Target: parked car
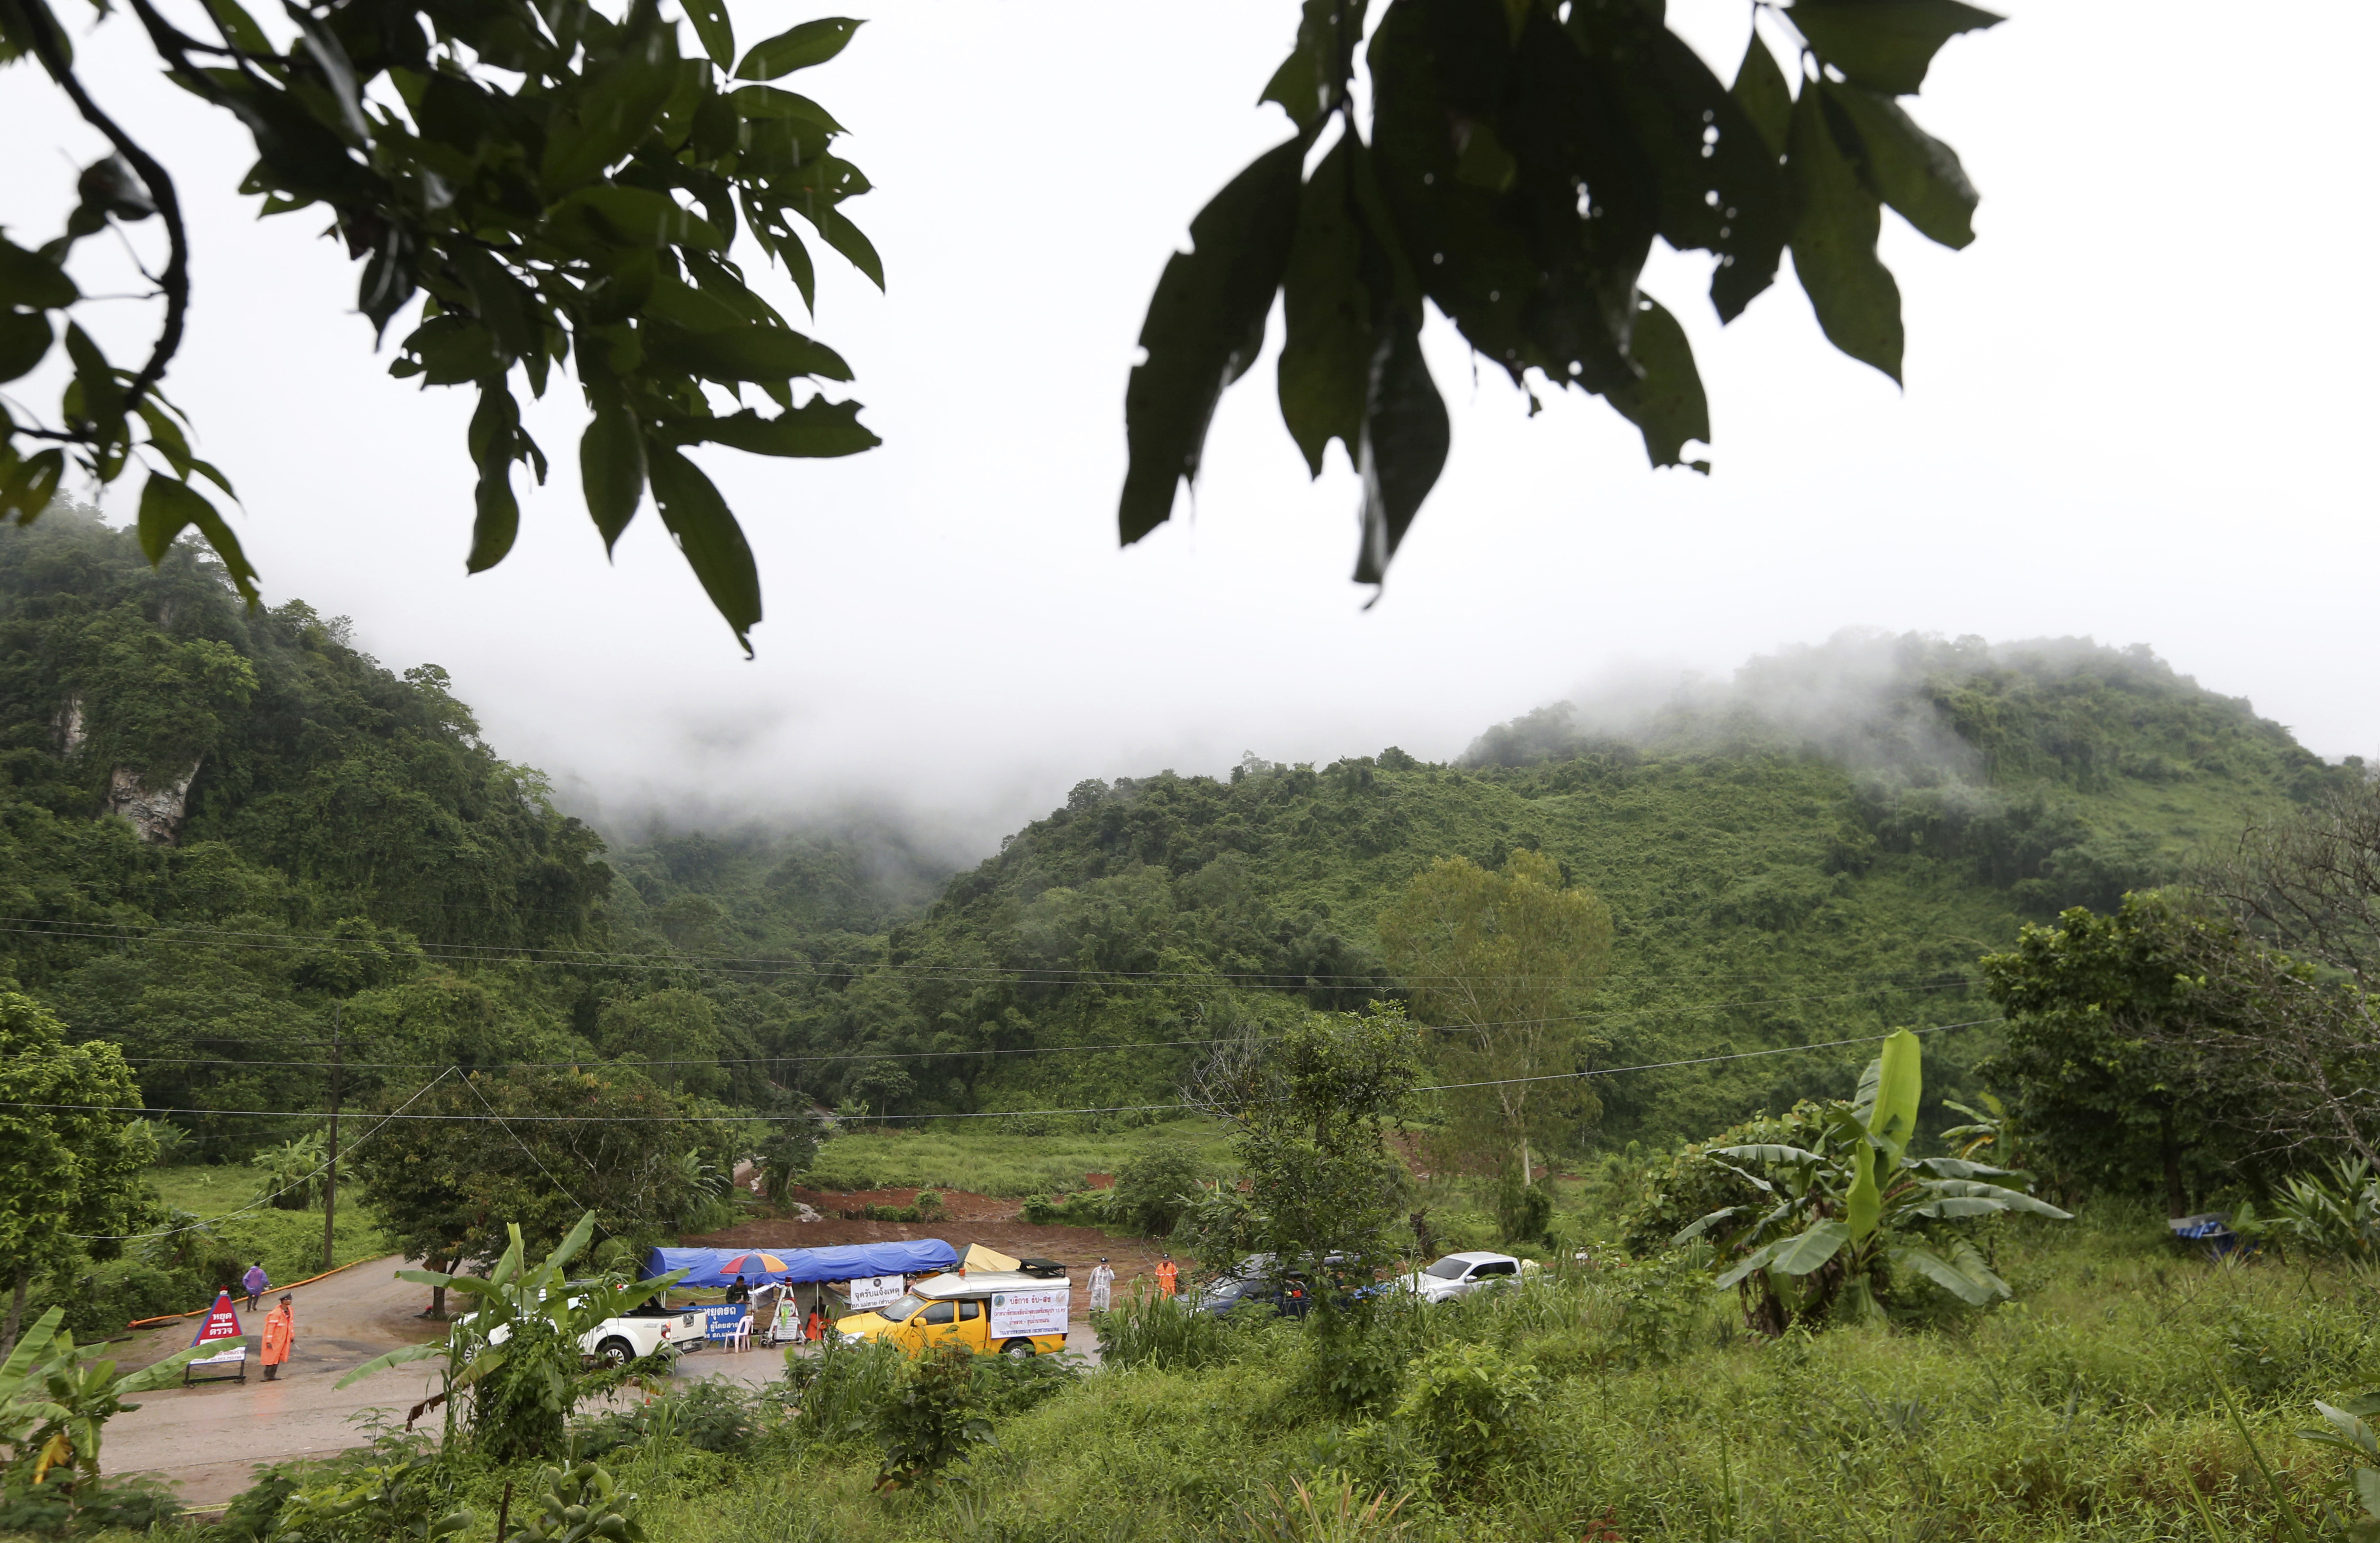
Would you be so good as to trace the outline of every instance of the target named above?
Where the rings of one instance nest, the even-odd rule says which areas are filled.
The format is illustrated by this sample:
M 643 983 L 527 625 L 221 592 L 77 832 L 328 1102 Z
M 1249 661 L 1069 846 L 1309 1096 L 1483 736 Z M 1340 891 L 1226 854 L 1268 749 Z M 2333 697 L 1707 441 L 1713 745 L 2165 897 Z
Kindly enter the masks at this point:
M 705 1318 L 701 1312 L 648 1306 L 605 1319 L 579 1338 L 581 1355 L 609 1368 L 669 1349 L 682 1354 L 706 1343 Z M 488 1336 L 491 1345 L 504 1343 L 511 1333 L 510 1325 L 498 1325 Z M 571 1306 L 580 1306 L 580 1300 L 573 1297 Z
M 1418 1271 L 1400 1278 L 1395 1284 L 1428 1302 L 1447 1301 L 1499 1285 L 1514 1283 L 1527 1266 L 1514 1256 L 1489 1252 L 1462 1252 L 1447 1255 Z
M 1070 1287 L 1065 1278 L 1024 1271 L 979 1271 L 965 1274 L 951 1272 L 915 1282 L 895 1303 L 837 1319 L 833 1328 L 845 1342 L 884 1341 L 913 1355 L 936 1345 L 956 1343 L 978 1354 L 999 1354 L 1020 1358 L 1064 1351 Z
M 1196 1313 L 1223 1313 L 1245 1305 L 1269 1305 L 1281 1316 L 1303 1317 L 1311 1307 L 1315 1285 L 1305 1271 L 1294 1270 L 1281 1270 L 1276 1254 L 1265 1253 L 1246 1256 L 1232 1270 L 1201 1286 L 1190 1305 Z M 1346 1269 L 1358 1263 L 1348 1256 L 1333 1252 L 1323 1260 L 1325 1270 Z

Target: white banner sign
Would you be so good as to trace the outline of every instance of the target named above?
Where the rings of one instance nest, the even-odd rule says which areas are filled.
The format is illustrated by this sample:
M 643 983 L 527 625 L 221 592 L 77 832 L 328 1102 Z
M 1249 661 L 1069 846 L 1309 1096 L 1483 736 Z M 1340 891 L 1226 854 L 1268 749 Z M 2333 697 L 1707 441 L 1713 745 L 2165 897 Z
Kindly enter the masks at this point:
M 905 1291 L 904 1277 L 898 1274 L 853 1279 L 848 1282 L 845 1293 L 846 1299 L 855 1310 L 863 1311 L 889 1305 L 898 1299 Z
M 1067 1329 L 1069 1289 L 1064 1283 L 1048 1289 L 1000 1292 L 991 1294 L 989 1337 L 995 1341 L 1014 1337 L 1053 1334 L 1063 1335 Z

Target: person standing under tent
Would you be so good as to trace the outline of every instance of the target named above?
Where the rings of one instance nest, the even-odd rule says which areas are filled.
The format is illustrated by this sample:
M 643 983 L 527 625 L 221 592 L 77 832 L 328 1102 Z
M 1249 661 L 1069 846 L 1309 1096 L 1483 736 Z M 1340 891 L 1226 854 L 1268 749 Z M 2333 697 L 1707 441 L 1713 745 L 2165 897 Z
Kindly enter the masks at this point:
M 1102 1256 L 1089 1277 L 1089 1291 L 1088 1306 L 1091 1311 L 1106 1311 L 1111 1309 L 1112 1287 L 1115 1276 L 1107 1257 Z
M 1155 1270 L 1156 1282 L 1160 1297 L 1171 1298 L 1177 1294 L 1179 1271 L 1177 1266 L 1171 1258 L 1170 1254 L 1163 1254 Z
M 243 1278 L 242 1285 L 246 1297 L 246 1306 L 250 1313 L 256 1310 L 262 1295 L 270 1287 L 269 1276 L 261 1258 L 249 1267 Z
M 294 1342 L 293 1297 L 285 1293 L 279 1299 L 276 1308 L 267 1316 L 261 1337 L 261 1356 L 265 1381 L 276 1380 L 279 1368 L 288 1359 Z

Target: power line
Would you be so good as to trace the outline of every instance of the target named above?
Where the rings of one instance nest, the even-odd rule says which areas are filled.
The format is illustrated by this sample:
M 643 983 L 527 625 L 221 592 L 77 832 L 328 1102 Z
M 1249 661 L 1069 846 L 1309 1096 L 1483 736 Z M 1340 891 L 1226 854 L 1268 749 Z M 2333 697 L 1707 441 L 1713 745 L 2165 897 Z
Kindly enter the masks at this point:
M 887 961 L 833 961 L 717 954 L 655 954 L 496 944 L 410 942 L 406 945 L 443 963 L 520 959 L 565 966 L 625 969 L 684 969 L 733 976 L 853 978 L 876 973 L 951 984 L 1192 984 L 1273 991 L 1320 986 L 1396 988 L 1464 978 L 1504 984 L 1526 984 L 1557 978 L 1529 975 L 1499 977 L 1395 976 L 1383 971 L 1360 974 L 1232 971 L 1127 970 L 1061 966 L 937 965 Z M 140 941 L 269 951 L 360 954 L 387 946 L 377 941 L 328 934 L 263 931 L 169 923 L 105 923 L 0 916 L 0 933 L 104 942 Z M 1634 972 L 1605 976 L 1602 984 L 1673 979 L 1755 978 L 1749 971 L 1728 975 L 1694 969 L 1670 973 Z M 1877 979 L 1933 977 L 1948 971 L 1923 967 L 1876 974 Z M 1963 937 L 1955 941 L 1965 946 L 1982 946 Z
M 471 1071 L 577 1069 L 589 1066 L 646 1067 L 769 1065 L 941 1059 L 983 1056 L 1075 1053 L 1207 1046 L 1234 1041 L 1238 1036 L 1185 1039 L 896 1051 L 820 1051 L 742 1057 L 636 1059 L 593 1056 L 547 1062 L 476 1063 Z M 1498 1028 L 1548 1027 L 1573 1023 L 1604 1024 L 1652 1018 L 1677 1018 L 1743 1008 L 1840 1001 L 1876 994 L 1868 989 L 1846 991 L 1597 1011 L 1540 1018 L 1493 1020 L 1480 1024 L 1414 1025 L 1427 1032 L 1470 1034 Z M 236 1057 L 169 1057 L 124 1052 L 125 1061 L 141 1065 L 200 1065 L 234 1067 L 320 1067 L 319 1062 L 240 1059 Z M 348 1068 L 418 1070 L 440 1064 L 434 1062 L 347 1062 Z M 1972 980 L 1961 979 L 1901 988 L 1900 994 L 1918 994 L 1971 986 Z
M 398 1119 L 455 1123 L 701 1124 L 707 1125 L 803 1123 L 819 1118 L 813 1114 L 750 1114 L 722 1116 L 655 1115 L 496 1115 L 491 1107 L 490 1114 L 408 1114 L 400 1110 L 382 1117 L 382 1124 Z M 1415 1091 L 1427 1093 L 1556 1080 L 1577 1080 L 1765 1057 L 1883 1041 L 1892 1034 L 1885 1034 L 1629 1066 L 1449 1085 L 1425 1085 Z M 869 1115 L 855 1117 L 872 1124 L 961 1119 L 994 1119 L 1171 1111 L 1198 1113 L 1203 1106 L 1179 1101 L 1171 1103 L 1041 1110 L 995 1111 L 904 1115 Z M 252 1117 L 323 1119 L 323 1112 L 163 1108 L 132 1109 L 126 1106 L 0 1100 L 0 1108 L 81 1111 L 109 1110 L 143 1116 L 174 1113 Z M 1912 1033 L 1935 1033 L 2005 1021 L 1994 1016 L 1911 1029 Z

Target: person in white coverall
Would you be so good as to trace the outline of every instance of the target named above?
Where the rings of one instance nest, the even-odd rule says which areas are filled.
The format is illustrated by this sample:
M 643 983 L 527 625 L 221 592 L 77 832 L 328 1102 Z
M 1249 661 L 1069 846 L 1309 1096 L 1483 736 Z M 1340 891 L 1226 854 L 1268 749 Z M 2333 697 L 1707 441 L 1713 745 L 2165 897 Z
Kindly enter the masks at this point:
M 1115 1274 L 1103 1256 L 1089 1277 L 1089 1309 L 1095 1311 L 1110 1310 L 1111 1288 Z

